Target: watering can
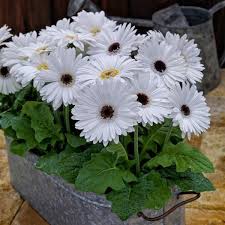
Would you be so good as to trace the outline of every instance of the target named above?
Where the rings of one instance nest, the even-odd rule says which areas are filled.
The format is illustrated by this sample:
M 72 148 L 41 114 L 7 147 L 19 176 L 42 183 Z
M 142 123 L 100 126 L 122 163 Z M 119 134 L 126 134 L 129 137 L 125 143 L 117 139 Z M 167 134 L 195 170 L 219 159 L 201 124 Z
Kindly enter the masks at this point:
M 179 7 L 184 17 L 181 19 L 182 25 L 179 24 L 176 16 L 171 14 L 167 18 L 165 15 L 165 10 L 161 10 L 154 13 L 152 17 L 152 21 L 154 29 L 158 30 L 165 34 L 168 31 L 182 35 L 186 33 L 189 39 L 194 39 L 201 51 L 202 63 L 205 65 L 204 76 L 202 83 L 197 84 L 198 88 L 206 93 L 213 89 L 220 83 L 221 77 L 220 66 L 222 66 L 225 60 L 225 52 L 222 56 L 218 62 L 218 59 L 215 38 L 213 24 L 213 16 L 216 12 L 225 7 L 225 1 L 222 1 L 214 6 L 209 10 L 203 8 L 190 6 L 185 6 Z
M 142 27 L 154 29 L 160 31 L 164 34 L 168 31 L 182 35 L 187 33 L 188 39 L 194 39 L 198 46 L 201 50 L 200 56 L 202 57 L 202 62 L 205 66 L 203 82 L 197 84 L 199 90 L 203 91 L 206 93 L 213 89 L 220 83 L 221 77 L 220 67 L 225 61 L 225 51 L 219 61 L 218 60 L 215 37 L 214 33 L 213 22 L 213 16 L 216 12 L 225 7 L 225 1 L 223 1 L 218 3 L 208 10 L 203 8 L 191 6 L 180 6 L 176 4 L 165 9 L 160 10 L 154 13 L 151 20 L 137 19 L 132 18 L 112 17 L 111 18 L 119 22 L 129 22 L 137 26 Z M 97 11 L 97 7 L 89 0 L 71 0 L 68 9 L 68 16 L 74 15 L 79 11 L 83 9 L 90 11 Z

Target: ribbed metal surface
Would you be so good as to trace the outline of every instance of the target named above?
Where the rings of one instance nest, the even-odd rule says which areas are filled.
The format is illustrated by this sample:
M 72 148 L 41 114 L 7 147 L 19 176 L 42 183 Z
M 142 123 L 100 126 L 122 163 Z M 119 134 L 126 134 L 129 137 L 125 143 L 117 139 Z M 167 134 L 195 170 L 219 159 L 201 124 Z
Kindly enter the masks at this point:
M 104 197 L 98 196 L 92 193 L 83 193 L 76 191 L 72 185 L 68 184 L 58 177 L 50 176 L 36 169 L 34 166 L 38 158 L 37 156 L 29 153 L 25 158 L 20 157 L 9 152 L 9 163 L 10 167 L 11 181 L 14 187 L 29 204 L 35 209 L 52 225 L 150 225 L 148 224 L 157 225 L 184 225 L 184 209 L 180 208 L 163 220 L 151 223 L 140 218 L 134 217 L 123 223 L 116 215 L 112 213 L 110 204 Z M 173 198 L 166 208 L 159 211 L 154 211 L 146 210 L 145 214 L 152 217 L 161 215 L 169 207 L 177 203 L 177 199 Z

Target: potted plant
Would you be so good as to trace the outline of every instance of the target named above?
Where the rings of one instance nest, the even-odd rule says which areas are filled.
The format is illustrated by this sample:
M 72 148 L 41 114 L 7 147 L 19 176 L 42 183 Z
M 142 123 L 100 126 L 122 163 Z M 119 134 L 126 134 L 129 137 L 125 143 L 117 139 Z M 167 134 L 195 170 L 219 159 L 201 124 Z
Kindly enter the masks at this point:
M 92 13 L 82 11 L 75 17 L 58 21 L 56 25 L 44 29 L 38 34 L 34 32 L 13 36 L 8 42 L 4 41 L 10 37 L 9 30 L 5 25 L 0 31 L 1 48 L 0 73 L 1 111 L 0 124 L 9 140 L 9 159 L 12 183 L 19 193 L 52 224 L 99 224 L 148 224 L 147 220 L 154 221 L 160 220 L 157 224 L 183 224 L 183 215 L 180 210 L 170 215 L 170 219 L 164 217 L 180 205 L 185 204 L 176 199 L 177 194 L 194 193 L 197 195 L 192 200 L 199 197 L 199 192 L 215 190 L 213 186 L 203 173 L 213 172 L 213 165 L 199 150 L 193 147 L 185 140 L 193 134 L 198 135 L 209 129 L 210 117 L 209 110 L 202 93 L 197 91 L 195 83 L 201 81 L 204 67 L 201 63 L 200 52 L 193 40 L 189 41 L 186 36 L 168 33 L 164 36 L 157 31 L 150 31 L 145 35 L 140 35 L 131 24 L 123 24 L 119 25 L 105 17 L 104 12 Z

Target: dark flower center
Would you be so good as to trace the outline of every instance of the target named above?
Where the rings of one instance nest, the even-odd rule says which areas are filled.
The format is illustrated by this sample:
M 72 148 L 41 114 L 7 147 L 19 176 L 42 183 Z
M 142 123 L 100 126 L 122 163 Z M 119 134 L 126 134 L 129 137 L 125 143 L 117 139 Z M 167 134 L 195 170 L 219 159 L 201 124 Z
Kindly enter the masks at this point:
M 166 65 L 163 61 L 159 60 L 155 62 L 154 65 L 156 70 L 161 73 L 165 71 L 166 69 Z
M 120 48 L 120 43 L 116 42 L 112 44 L 111 44 L 108 49 L 108 50 L 110 53 L 114 53 L 118 52 L 118 51 Z
M 8 68 L 6 67 L 2 67 L 0 70 L 0 72 L 3 77 L 7 77 L 9 73 Z
M 112 106 L 108 105 L 104 105 L 106 106 L 103 106 L 100 113 L 101 113 L 101 117 L 104 119 L 111 119 L 113 117 L 114 113 L 114 108 L 113 110 Z
M 186 105 L 182 105 L 181 107 L 181 111 L 185 116 L 189 116 L 190 114 L 190 108 Z
M 61 76 L 61 82 L 66 85 L 70 85 L 73 81 L 73 77 L 69 74 L 65 74 Z
M 143 105 L 147 105 L 149 103 L 149 99 L 147 95 L 143 93 L 138 93 L 137 96 L 138 96 L 137 101 L 141 103 Z

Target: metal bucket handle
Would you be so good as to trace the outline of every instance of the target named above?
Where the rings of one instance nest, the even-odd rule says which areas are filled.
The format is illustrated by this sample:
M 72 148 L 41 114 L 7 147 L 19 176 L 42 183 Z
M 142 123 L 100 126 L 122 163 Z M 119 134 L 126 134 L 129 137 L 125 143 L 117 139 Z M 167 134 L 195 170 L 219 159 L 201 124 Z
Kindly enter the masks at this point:
M 178 208 L 193 201 L 194 201 L 201 197 L 200 193 L 192 191 L 188 191 L 186 192 L 181 192 L 177 194 L 177 198 L 178 200 L 180 196 L 185 195 L 195 195 L 195 196 L 186 200 L 182 201 L 177 204 L 161 215 L 156 217 L 147 217 L 143 212 L 139 212 L 137 215 L 137 216 L 142 218 L 147 221 L 157 221 L 162 219 L 166 217 L 173 212 Z
M 210 15 L 213 17 L 215 13 L 219 11 L 220 10 L 225 7 L 225 0 L 223 1 L 218 3 L 212 7 L 209 11 Z M 224 64 L 225 60 L 225 48 L 224 51 L 222 55 L 219 60 L 220 67 L 221 66 Z

